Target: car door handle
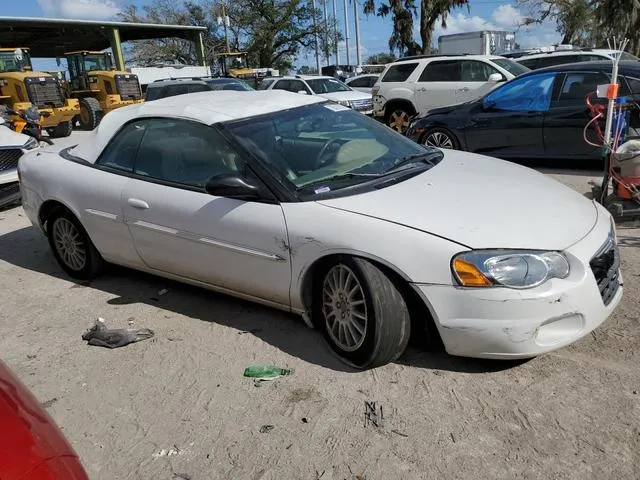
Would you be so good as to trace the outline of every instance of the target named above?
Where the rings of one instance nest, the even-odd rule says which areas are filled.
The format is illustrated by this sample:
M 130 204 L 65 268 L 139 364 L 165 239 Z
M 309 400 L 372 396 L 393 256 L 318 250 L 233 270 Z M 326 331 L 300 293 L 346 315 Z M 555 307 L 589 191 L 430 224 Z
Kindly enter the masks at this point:
M 421 92 L 424 92 L 428 90 L 425 88 L 420 88 L 415 91 Z
M 462 87 L 464 88 L 457 89 L 456 92 L 468 92 L 470 89 L 467 87 Z
M 149 207 L 148 203 L 142 200 L 134 198 L 129 198 L 128 200 L 128 204 L 133 207 L 139 209 L 149 209 Z

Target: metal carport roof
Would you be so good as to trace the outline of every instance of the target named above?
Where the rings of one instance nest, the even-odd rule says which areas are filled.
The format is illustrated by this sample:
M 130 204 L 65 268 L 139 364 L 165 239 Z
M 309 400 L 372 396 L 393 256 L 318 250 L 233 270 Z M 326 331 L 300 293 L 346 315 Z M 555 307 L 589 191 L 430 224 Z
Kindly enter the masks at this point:
M 138 40 L 177 37 L 197 42 L 202 32 L 206 31 L 206 27 L 196 26 L 168 25 L 156 24 L 82 20 L 0 16 L 0 47 L 30 47 L 32 57 L 56 57 L 61 56 L 66 52 L 77 50 L 102 50 L 112 46 L 113 32 L 118 32 L 120 42 Z

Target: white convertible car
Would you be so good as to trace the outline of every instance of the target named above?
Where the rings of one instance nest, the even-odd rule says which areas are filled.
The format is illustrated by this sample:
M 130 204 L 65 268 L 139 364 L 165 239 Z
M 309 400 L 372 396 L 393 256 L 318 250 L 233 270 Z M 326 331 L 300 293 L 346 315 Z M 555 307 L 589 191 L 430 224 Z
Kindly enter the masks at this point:
M 412 330 L 426 330 L 454 355 L 494 358 L 527 358 L 570 344 L 598 326 L 611 314 L 623 295 L 618 252 L 612 218 L 604 208 L 544 175 L 514 164 L 469 153 L 431 149 L 414 143 L 374 120 L 322 98 L 278 91 L 238 92 L 193 93 L 112 111 L 84 143 L 59 151 L 41 151 L 27 154 L 19 164 L 24 208 L 33 224 L 43 230 L 61 267 L 75 279 L 93 278 L 107 261 L 219 291 L 301 314 L 307 323 L 322 330 L 331 347 L 348 363 L 364 369 L 384 364 L 402 355 Z

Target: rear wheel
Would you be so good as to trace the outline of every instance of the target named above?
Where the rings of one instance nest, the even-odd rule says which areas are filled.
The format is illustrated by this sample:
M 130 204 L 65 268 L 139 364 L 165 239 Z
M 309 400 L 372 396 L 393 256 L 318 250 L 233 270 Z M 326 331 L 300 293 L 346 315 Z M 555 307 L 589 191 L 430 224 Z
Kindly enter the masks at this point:
M 317 325 L 322 326 L 325 337 L 334 351 L 347 363 L 362 369 L 377 367 L 396 360 L 404 351 L 409 341 L 411 320 L 407 306 L 402 295 L 389 278 L 373 264 L 364 259 L 343 258 L 323 269 L 316 285 L 314 305 Z
M 65 209 L 60 208 L 53 211 L 47 222 L 47 230 L 49 243 L 56 259 L 65 272 L 71 277 L 82 280 L 88 280 L 94 278 L 102 269 L 105 263 L 82 226 L 75 216 Z
M 404 134 L 408 128 L 410 123 L 410 119 L 414 112 L 408 107 L 401 106 L 393 106 L 389 108 L 386 114 L 386 125 L 398 132 Z
M 438 128 L 434 128 L 425 133 L 422 138 L 422 142 L 425 146 L 446 149 L 459 149 L 459 145 L 455 136 L 445 129 Z
M 100 104 L 95 98 L 89 97 L 79 99 L 80 109 L 80 113 L 78 117 L 80 127 L 85 130 L 92 130 L 96 128 L 100 122 L 102 115 Z
M 47 132 L 51 138 L 58 138 L 67 137 L 71 135 L 73 128 L 72 121 L 70 120 L 59 123 L 57 126 L 51 128 L 47 128 Z

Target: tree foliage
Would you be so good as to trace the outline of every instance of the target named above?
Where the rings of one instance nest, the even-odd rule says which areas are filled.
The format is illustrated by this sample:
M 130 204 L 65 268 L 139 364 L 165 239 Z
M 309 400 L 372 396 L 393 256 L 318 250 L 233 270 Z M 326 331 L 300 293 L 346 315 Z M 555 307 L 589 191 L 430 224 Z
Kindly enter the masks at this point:
M 257 67 L 271 67 L 286 71 L 291 67 L 296 56 L 314 45 L 314 34 L 318 34 L 324 49 L 332 50 L 335 44 L 335 36 L 331 34 L 332 18 L 327 30 L 319 11 L 315 11 L 317 27 L 314 27 L 314 13 L 309 0 L 238 0 L 225 6 L 229 20 L 229 42 L 232 50 L 248 51 L 250 65 Z M 126 7 L 120 15 L 122 21 L 206 26 L 205 43 L 205 54 L 208 62 L 212 63 L 216 53 L 225 51 L 224 25 L 218 25 L 218 17 L 222 17 L 221 2 L 216 0 L 193 0 L 189 1 L 155 0 L 150 4 L 139 8 L 133 5 Z M 195 48 L 192 42 L 179 39 L 155 39 L 133 42 L 128 52 L 131 61 L 147 65 L 160 62 L 175 62 L 185 64 L 196 64 Z
M 365 14 L 375 14 L 381 17 L 386 17 L 390 16 L 393 24 L 393 30 L 389 42 L 390 50 L 411 55 L 430 53 L 433 33 L 437 21 L 446 29 L 448 16 L 453 9 L 464 6 L 468 6 L 468 0 L 418 0 L 391 0 L 387 0 L 389 3 L 382 2 L 376 5 L 375 0 L 365 0 L 364 9 Z M 420 43 L 416 42 L 414 38 L 414 18 L 420 19 Z
M 366 64 L 375 65 L 382 65 L 396 61 L 396 56 L 390 53 L 386 53 L 382 52 L 369 56 L 366 61 Z

